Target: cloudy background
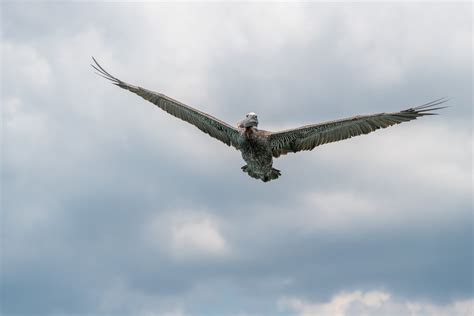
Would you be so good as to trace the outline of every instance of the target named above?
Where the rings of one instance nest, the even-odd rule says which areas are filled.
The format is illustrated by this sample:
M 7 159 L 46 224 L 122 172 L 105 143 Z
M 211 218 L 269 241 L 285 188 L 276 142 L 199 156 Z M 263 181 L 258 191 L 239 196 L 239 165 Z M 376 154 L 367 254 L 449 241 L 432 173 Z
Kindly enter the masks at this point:
M 270 4 L 205 4 L 23 3 L 1 2 L 2 130 L 1 315 L 473 315 L 472 123 L 472 4 L 360 4 L 342 3 Z M 365 113 L 399 110 L 446 96 L 452 99 L 439 116 L 425 118 L 371 134 L 276 160 L 275 167 L 282 170 L 282 178 L 265 184 L 248 177 L 239 169 L 244 164 L 239 153 L 97 76 L 89 66 L 91 54 L 120 79 L 165 93 L 233 124 L 251 110 L 259 114 L 261 129 L 275 130 Z

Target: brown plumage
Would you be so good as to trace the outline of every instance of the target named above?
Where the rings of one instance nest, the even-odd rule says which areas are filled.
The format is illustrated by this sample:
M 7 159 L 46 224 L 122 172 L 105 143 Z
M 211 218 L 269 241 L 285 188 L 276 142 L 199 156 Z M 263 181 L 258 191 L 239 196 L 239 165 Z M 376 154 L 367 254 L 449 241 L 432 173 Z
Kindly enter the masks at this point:
M 132 92 L 151 102 L 166 112 L 195 126 L 204 132 L 226 144 L 241 151 L 243 159 L 248 163 L 241 169 L 252 177 L 266 182 L 278 178 L 281 174 L 279 170 L 272 168 L 273 159 L 291 152 L 297 152 L 307 150 L 311 150 L 320 145 L 345 139 L 372 132 L 378 129 L 413 120 L 421 116 L 434 115 L 433 111 L 444 108 L 441 104 L 448 102 L 444 98 L 433 101 L 420 106 L 410 108 L 399 112 L 385 113 L 357 116 L 350 118 L 309 125 L 277 132 L 271 132 L 257 129 L 258 123 L 257 115 L 253 113 L 247 114 L 245 119 L 238 123 L 236 128 L 208 114 L 193 108 L 162 94 L 123 82 L 110 74 L 100 66 L 92 56 L 95 65 L 91 65 L 101 76 L 111 81 L 115 85 Z

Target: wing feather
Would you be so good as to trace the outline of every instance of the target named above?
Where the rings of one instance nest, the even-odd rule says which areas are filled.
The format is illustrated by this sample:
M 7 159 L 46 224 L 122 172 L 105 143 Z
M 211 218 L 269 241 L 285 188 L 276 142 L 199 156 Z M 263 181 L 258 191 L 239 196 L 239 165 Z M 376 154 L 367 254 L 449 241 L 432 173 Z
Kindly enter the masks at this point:
M 414 120 L 419 117 L 430 115 L 436 115 L 435 111 L 446 107 L 441 105 L 449 100 L 442 98 L 419 106 L 410 108 L 399 112 L 387 113 L 381 113 L 369 115 L 357 116 L 345 119 L 304 126 L 299 128 L 291 129 L 269 134 L 269 141 L 274 158 L 288 153 L 314 149 L 317 146 L 350 138 L 356 136 L 370 133 L 378 129 L 387 127 L 409 121 Z
M 132 92 L 140 96 L 146 100 L 154 104 L 163 110 L 170 114 L 195 126 L 202 131 L 230 146 L 232 146 L 238 149 L 238 141 L 239 133 L 237 129 L 226 123 L 208 114 L 186 105 L 163 94 L 129 84 L 113 76 L 109 73 L 92 57 L 95 64 L 90 64 L 97 72 L 97 74 L 109 80 L 114 84 L 122 88 Z

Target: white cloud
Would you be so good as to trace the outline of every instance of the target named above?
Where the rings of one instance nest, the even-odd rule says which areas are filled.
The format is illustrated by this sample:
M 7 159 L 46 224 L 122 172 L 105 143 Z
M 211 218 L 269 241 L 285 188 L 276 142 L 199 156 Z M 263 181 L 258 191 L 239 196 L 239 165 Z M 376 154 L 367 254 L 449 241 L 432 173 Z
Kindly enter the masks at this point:
M 443 115 L 435 118 L 439 122 L 420 126 L 425 122 L 411 122 L 339 143 L 326 145 L 316 149 L 317 153 L 307 155 L 301 158 L 309 168 L 314 167 L 328 166 L 337 177 L 342 179 L 335 187 L 327 190 L 337 190 L 335 194 L 342 194 L 340 200 L 332 196 L 332 192 L 307 192 L 304 200 L 320 204 L 327 202 L 336 208 L 346 201 L 346 207 L 353 206 L 355 212 L 361 215 L 368 214 L 373 210 L 384 209 L 384 213 L 411 211 L 414 204 L 421 209 L 417 212 L 422 218 L 427 212 L 432 216 L 439 217 L 460 215 L 452 212 L 465 212 L 464 208 L 455 210 L 450 213 L 432 213 L 437 210 L 425 207 L 430 199 L 442 201 L 449 200 L 464 200 L 472 193 L 471 178 L 472 173 L 471 154 L 472 135 L 468 129 L 445 125 Z M 447 109 L 443 114 L 452 109 Z M 395 206 L 390 210 L 390 205 Z
M 297 298 L 290 298 L 286 297 L 282 298 L 278 301 L 278 305 L 281 310 L 287 310 L 294 311 L 295 315 L 304 316 L 363 316 L 377 315 L 396 316 L 400 315 L 423 316 L 467 316 L 472 315 L 474 306 L 474 299 L 459 300 L 445 305 L 436 305 L 429 303 L 417 301 L 408 301 L 395 298 L 387 292 L 381 291 L 371 291 L 367 292 L 359 291 L 353 291 L 351 292 L 343 292 L 334 296 L 327 302 L 313 303 Z
M 7 95 L 11 93 L 10 89 L 33 89 L 44 89 L 52 82 L 52 74 L 51 67 L 45 56 L 42 56 L 34 46 L 26 44 L 20 44 L 6 41 L 2 41 L 0 47 L 2 54 L 2 81 L 2 85 L 6 83 L 6 88 L 10 91 L 4 91 Z M 20 91 L 25 92 L 25 90 L 17 90 Z
M 174 250 L 177 255 L 185 255 L 195 253 L 221 254 L 226 252 L 226 242 L 220 233 L 216 223 L 209 218 L 204 217 L 181 221 L 174 224 L 172 228 L 172 242 Z
M 460 16 L 454 12 L 459 9 L 459 5 L 449 5 L 435 6 L 427 4 L 399 4 L 388 3 L 376 5 L 370 4 L 365 5 L 357 4 L 348 5 L 339 11 L 344 17 L 342 24 L 346 26 L 342 35 L 339 39 L 336 52 L 348 62 L 348 66 L 359 73 L 357 80 L 366 80 L 368 84 L 377 87 L 395 85 L 405 79 L 408 72 L 421 69 L 429 72 L 435 59 L 439 63 L 441 59 L 444 66 L 459 68 L 468 63 L 471 57 L 470 51 L 463 48 L 464 44 L 461 38 L 469 38 L 471 33 L 467 16 Z M 432 27 L 449 23 L 458 30 L 454 33 L 448 28 L 439 28 L 434 31 Z M 451 41 L 451 45 L 445 46 L 442 39 Z M 470 9 L 467 5 L 466 10 Z
M 304 205 L 301 210 L 302 211 L 300 224 L 306 227 L 321 229 L 343 229 L 354 228 L 354 222 L 365 222 L 373 217 L 379 209 L 378 201 L 374 200 L 369 197 L 360 195 L 355 192 L 339 191 L 308 193 L 305 198 Z
M 208 213 L 204 212 L 187 211 L 183 212 L 173 211 L 166 214 L 157 216 L 148 223 L 145 229 L 145 238 L 153 247 L 157 247 L 166 251 L 172 256 L 177 259 L 196 259 L 210 257 L 220 257 L 228 255 L 230 251 L 229 245 L 221 232 L 218 222 L 215 217 Z

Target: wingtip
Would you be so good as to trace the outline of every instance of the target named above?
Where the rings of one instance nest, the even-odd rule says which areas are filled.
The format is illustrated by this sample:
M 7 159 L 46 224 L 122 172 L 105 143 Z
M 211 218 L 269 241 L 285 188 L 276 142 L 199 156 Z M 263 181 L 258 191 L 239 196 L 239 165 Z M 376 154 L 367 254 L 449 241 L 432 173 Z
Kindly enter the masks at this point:
M 90 66 L 94 69 L 96 74 L 101 76 L 102 77 L 111 81 L 118 84 L 122 82 L 117 78 L 112 75 L 103 68 L 92 55 L 91 57 L 94 62 L 94 64 L 90 64 Z
M 445 103 L 449 101 L 450 99 L 446 97 L 444 97 L 429 102 L 419 106 L 412 107 L 410 110 L 413 110 L 417 112 L 424 112 L 437 110 L 442 109 L 443 109 L 449 106 L 445 105 L 441 106 L 438 106 Z

